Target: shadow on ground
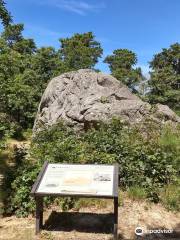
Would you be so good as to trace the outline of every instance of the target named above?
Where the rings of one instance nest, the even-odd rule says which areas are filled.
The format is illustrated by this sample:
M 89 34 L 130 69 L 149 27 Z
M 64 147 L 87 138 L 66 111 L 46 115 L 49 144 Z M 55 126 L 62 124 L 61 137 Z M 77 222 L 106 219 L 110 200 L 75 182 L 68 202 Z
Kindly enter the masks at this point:
M 72 231 L 74 230 L 79 232 L 104 233 L 109 234 L 113 232 L 113 214 L 105 214 L 89 213 L 69 212 L 65 212 L 59 213 L 55 211 L 53 211 L 50 215 L 48 219 L 46 221 L 43 228 L 46 230 L 53 231 L 62 231 L 67 232 Z
M 113 239 L 113 214 L 111 213 L 99 213 L 91 213 L 69 212 L 64 212 L 58 213 L 60 212 L 53 211 L 50 215 L 48 219 L 46 220 L 43 229 L 49 231 L 61 231 L 66 232 L 75 231 L 85 233 L 109 234 L 112 234 L 112 238 L 111 236 L 110 239 Z M 134 233 L 134 237 L 130 240 L 134 239 L 137 240 L 179 240 L 180 238 L 180 224 L 175 227 L 172 233 L 168 234 L 169 233 L 162 234 L 164 233 L 151 233 L 143 234 L 143 236 L 136 236 Z M 123 234 L 118 234 L 118 240 L 122 240 L 128 239 L 123 236 Z M 155 229 L 154 227 L 148 226 L 148 229 L 155 230 Z M 156 229 L 164 229 L 163 227 L 157 227 Z M 121 225 L 119 222 L 119 229 L 121 229 Z

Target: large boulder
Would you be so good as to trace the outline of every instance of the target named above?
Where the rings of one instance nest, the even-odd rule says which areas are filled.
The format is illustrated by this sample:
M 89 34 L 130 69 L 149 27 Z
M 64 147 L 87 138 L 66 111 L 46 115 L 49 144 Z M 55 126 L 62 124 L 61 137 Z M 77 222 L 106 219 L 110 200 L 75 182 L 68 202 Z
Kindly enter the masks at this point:
M 102 73 L 87 69 L 80 70 L 66 73 L 52 79 L 49 83 L 42 97 L 35 122 L 34 127 L 35 132 L 43 126 L 49 126 L 54 124 L 61 120 L 78 129 L 81 128 L 86 128 L 91 125 L 100 121 L 107 122 L 114 117 L 118 117 L 131 123 L 136 123 L 140 122 L 147 117 L 151 117 L 154 119 L 163 119 L 163 121 L 170 121 L 178 122 L 179 120 L 178 116 L 167 106 L 158 104 L 156 107 L 152 106 L 146 102 L 143 102 L 140 98 L 135 95 L 123 84 L 112 76 Z

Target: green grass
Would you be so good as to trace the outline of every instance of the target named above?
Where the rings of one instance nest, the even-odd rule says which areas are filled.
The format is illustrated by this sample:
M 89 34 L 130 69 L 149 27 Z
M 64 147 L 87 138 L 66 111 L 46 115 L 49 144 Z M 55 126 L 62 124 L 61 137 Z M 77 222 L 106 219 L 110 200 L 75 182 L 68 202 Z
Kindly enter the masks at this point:
M 162 134 L 160 138 L 160 144 L 165 147 L 173 148 L 174 151 L 174 149 L 179 150 L 180 148 L 180 137 L 179 132 L 175 129 L 171 129 L 173 128 L 166 126 L 168 127 L 164 128 Z
M 174 211 L 180 211 L 180 186 L 176 184 L 177 185 L 173 184 L 175 185 L 169 185 L 163 188 L 163 190 L 161 192 L 161 201 L 164 206 L 169 210 Z
M 81 209 L 79 208 L 94 207 L 99 208 L 103 208 L 107 207 L 108 202 L 107 201 L 109 200 L 99 199 L 91 199 L 82 198 L 78 199 L 75 203 L 75 207 L 73 207 L 77 210 Z
M 32 136 L 32 129 L 28 129 L 24 130 L 22 134 L 25 141 L 26 140 L 31 140 Z
M 118 206 L 121 207 L 124 205 L 124 199 L 126 198 L 127 194 L 125 191 L 119 189 L 118 200 Z
M 177 115 L 180 116 L 180 110 L 174 110 Z
M 142 200 L 146 198 L 147 196 L 145 191 L 146 190 L 141 187 L 137 186 L 131 186 L 133 187 L 129 187 L 129 189 L 127 191 L 127 195 L 130 199 L 135 200 Z
M 68 197 L 66 198 L 56 198 L 54 202 L 56 205 L 61 207 L 63 211 L 66 211 L 70 209 L 74 209 L 74 210 L 78 211 L 82 208 L 89 208 L 94 207 L 98 209 L 105 208 L 106 208 L 109 203 L 110 205 L 110 200 L 102 199 L 85 198 L 81 198 L 73 197 L 72 198 Z

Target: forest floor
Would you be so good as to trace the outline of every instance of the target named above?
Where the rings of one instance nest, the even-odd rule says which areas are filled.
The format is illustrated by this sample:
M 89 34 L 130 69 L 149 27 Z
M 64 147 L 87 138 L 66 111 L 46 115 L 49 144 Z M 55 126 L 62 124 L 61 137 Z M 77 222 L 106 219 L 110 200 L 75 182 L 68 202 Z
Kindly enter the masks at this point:
M 15 216 L 0 218 L 0 240 L 108 240 L 113 239 L 112 231 L 113 229 L 113 216 L 112 218 L 113 205 L 111 200 L 102 200 L 106 202 L 106 206 L 102 205 L 99 206 L 85 207 L 80 208 L 78 212 L 75 209 L 67 212 L 61 212 L 56 205 L 51 207 L 52 208 L 44 210 L 44 230 L 37 236 L 35 236 L 35 221 L 34 217 L 30 216 L 27 218 L 16 218 Z M 119 220 L 118 231 L 119 239 L 126 239 L 163 240 L 180 239 L 180 213 L 174 213 L 166 210 L 162 205 L 150 203 L 146 201 L 133 201 L 129 199 L 124 199 L 122 204 L 119 208 Z M 173 232 L 164 234 L 156 233 L 146 233 L 139 239 L 135 234 L 135 227 L 141 227 L 143 231 L 155 229 L 166 229 L 173 230 Z

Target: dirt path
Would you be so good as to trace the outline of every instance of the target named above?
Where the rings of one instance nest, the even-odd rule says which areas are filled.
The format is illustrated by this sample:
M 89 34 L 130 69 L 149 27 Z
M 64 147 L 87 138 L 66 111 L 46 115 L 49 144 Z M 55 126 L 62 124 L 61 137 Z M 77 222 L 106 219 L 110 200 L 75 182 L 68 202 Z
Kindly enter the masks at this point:
M 113 219 L 111 214 L 113 207 L 110 201 L 107 207 L 100 210 L 96 207 L 82 209 L 77 213 L 72 211 L 64 213 L 60 213 L 57 209 L 47 210 L 44 215 L 45 225 L 46 231 L 43 231 L 37 238 L 34 234 L 35 221 L 33 217 L 25 218 L 8 217 L 0 219 L 0 240 L 108 240 L 112 239 L 112 223 Z M 137 238 L 134 232 L 136 227 L 142 227 L 144 231 L 154 229 L 166 229 L 173 230 L 173 233 L 159 234 L 161 233 L 153 234 L 151 233 L 143 235 L 141 239 L 148 240 L 155 239 L 162 240 L 166 239 L 171 240 L 172 239 L 180 240 L 180 213 L 175 213 L 169 212 L 160 205 L 150 204 L 150 203 L 125 200 L 123 206 L 119 207 L 119 227 L 118 231 L 119 235 L 119 239 L 137 239 Z

